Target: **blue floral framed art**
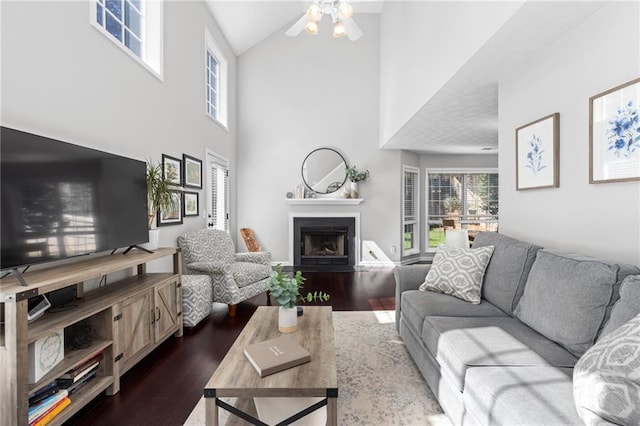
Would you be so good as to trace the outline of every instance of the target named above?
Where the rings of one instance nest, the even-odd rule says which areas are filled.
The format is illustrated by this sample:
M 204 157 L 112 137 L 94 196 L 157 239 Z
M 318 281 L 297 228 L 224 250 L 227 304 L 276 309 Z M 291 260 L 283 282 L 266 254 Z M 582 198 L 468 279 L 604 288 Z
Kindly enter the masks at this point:
M 589 166 L 590 176 L 590 183 L 601 183 L 631 181 L 640 180 L 640 77 L 594 96 L 590 98 L 590 127 L 589 131 L 590 141 L 590 162 Z
M 522 190 L 559 187 L 559 113 L 554 113 L 522 126 L 516 129 L 516 190 Z

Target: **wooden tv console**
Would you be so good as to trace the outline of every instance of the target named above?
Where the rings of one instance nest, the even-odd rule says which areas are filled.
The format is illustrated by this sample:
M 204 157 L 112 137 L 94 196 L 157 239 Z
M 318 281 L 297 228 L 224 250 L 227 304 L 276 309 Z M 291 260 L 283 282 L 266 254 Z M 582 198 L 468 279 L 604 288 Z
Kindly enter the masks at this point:
M 126 254 L 96 255 L 88 259 L 25 273 L 24 277 L 29 286 L 22 286 L 14 276 L 0 280 L 0 311 L 4 310 L 3 322 L 0 326 L 0 424 L 4 426 L 28 425 L 28 397 L 89 357 L 102 351 L 104 356 L 99 365 L 97 376 L 70 397 L 72 403 L 50 422 L 56 426 L 67 420 L 88 402 L 104 391 L 109 395 L 119 392 L 121 375 L 173 334 L 177 337 L 182 336 L 181 254 L 179 248 L 159 248 L 153 253 L 146 253 L 136 249 Z M 94 327 L 96 336 L 88 348 L 75 350 L 65 347 L 64 359 L 34 384 L 28 384 L 29 363 L 28 346 L 58 330 L 64 329 L 84 320 Z M 79 298 L 71 309 L 52 313 L 48 311 L 30 324 L 27 319 L 29 297 L 77 285 Z M 130 276 L 83 294 L 83 282 L 120 271 L 129 271 Z M 147 273 L 145 263 L 173 255 L 173 273 Z

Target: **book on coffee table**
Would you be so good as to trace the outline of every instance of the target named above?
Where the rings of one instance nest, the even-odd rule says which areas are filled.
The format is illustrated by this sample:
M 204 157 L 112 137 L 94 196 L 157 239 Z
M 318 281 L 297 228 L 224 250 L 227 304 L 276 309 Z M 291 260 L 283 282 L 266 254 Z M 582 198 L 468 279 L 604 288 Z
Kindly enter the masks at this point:
M 256 343 L 250 345 L 245 348 L 244 353 L 246 357 L 256 370 L 260 376 L 263 377 L 286 369 L 310 362 L 311 358 L 310 353 L 298 344 L 292 336 L 284 335 L 279 337 Z

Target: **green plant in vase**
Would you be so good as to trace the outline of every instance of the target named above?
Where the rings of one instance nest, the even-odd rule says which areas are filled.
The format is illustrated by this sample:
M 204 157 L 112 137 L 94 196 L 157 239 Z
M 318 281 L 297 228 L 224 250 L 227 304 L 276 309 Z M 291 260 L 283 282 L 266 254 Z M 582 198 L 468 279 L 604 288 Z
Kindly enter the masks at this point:
M 282 267 L 279 263 L 272 272 L 269 290 L 276 303 L 280 306 L 278 326 L 280 331 L 284 333 L 291 333 L 297 331 L 297 314 L 296 301 L 311 302 L 316 301 L 325 302 L 329 301 L 330 297 L 327 293 L 321 291 L 309 292 L 304 296 L 301 295 L 300 291 L 306 278 L 302 276 L 301 271 L 297 271 L 292 278 L 282 271 Z
M 354 164 L 353 166 L 347 167 L 345 171 L 351 183 L 350 188 L 350 198 L 359 198 L 358 185 L 359 182 L 363 182 L 367 180 L 369 176 L 369 171 L 367 170 L 361 171 L 357 170 L 356 166 Z
M 147 195 L 149 242 L 142 247 L 152 250 L 158 247 L 159 231 L 153 228 L 154 220 L 161 209 L 166 210 L 170 210 L 175 207 L 174 203 L 176 202 L 171 186 L 173 181 L 176 177 L 176 171 L 172 168 L 168 168 L 163 174 L 162 163 L 156 163 L 151 161 L 147 161 L 146 179 Z

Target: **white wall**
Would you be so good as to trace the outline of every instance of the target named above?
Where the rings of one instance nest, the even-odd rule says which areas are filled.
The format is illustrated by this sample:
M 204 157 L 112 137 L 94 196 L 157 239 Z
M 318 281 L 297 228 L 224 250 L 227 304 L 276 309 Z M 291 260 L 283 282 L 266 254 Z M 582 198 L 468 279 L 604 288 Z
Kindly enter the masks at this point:
M 527 63 L 499 83 L 500 215 L 500 232 L 550 248 L 576 252 L 640 265 L 640 182 L 589 185 L 589 97 L 636 78 L 640 75 L 640 4 L 636 2 L 612 2 L 597 11 Z M 555 189 L 515 191 L 515 128 L 555 112 L 560 112 L 560 187 Z
M 390 254 L 390 246 L 400 244 L 400 153 L 378 150 L 379 125 L 379 15 L 359 14 L 357 21 L 365 36 L 355 42 L 331 37 L 331 23 L 326 19 L 320 24 L 320 34 L 314 37 L 304 33 L 295 38 L 286 37 L 282 29 L 238 58 L 238 227 L 252 227 L 263 248 L 271 251 L 275 261 L 288 262 L 288 218 L 290 212 L 361 212 L 362 240 L 374 240 L 392 260 L 399 261 L 399 250 Z M 285 194 L 301 182 L 301 165 L 308 152 L 320 147 L 333 147 L 342 153 L 349 163 L 370 171 L 370 179 L 360 185 L 360 194 L 365 200 L 360 206 L 339 207 L 290 206 L 285 203 Z
M 380 76 L 381 124 L 380 145 L 384 144 L 457 72 L 522 5 L 523 1 L 493 2 L 471 2 L 467 1 L 455 2 L 431 1 L 396 2 L 386 1 L 381 16 L 381 47 Z
M 2 1 L 2 86 L 1 117 L 2 125 L 138 159 L 160 161 L 162 152 L 180 158 L 185 153 L 204 160 L 207 147 L 229 158 L 233 168 L 235 164 L 236 97 L 235 92 L 235 58 L 203 2 L 164 2 L 164 74 L 162 82 L 90 25 L 89 3 L 80 1 L 14 2 Z M 204 26 L 219 40 L 228 56 L 230 75 L 230 99 L 229 132 L 204 115 Z M 196 218 L 185 218 L 183 226 L 161 227 L 160 245 L 175 246 L 177 236 L 185 232 L 206 226 L 204 216 Z M 201 211 L 205 209 L 205 190 L 200 192 Z

